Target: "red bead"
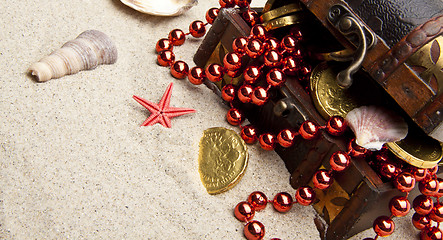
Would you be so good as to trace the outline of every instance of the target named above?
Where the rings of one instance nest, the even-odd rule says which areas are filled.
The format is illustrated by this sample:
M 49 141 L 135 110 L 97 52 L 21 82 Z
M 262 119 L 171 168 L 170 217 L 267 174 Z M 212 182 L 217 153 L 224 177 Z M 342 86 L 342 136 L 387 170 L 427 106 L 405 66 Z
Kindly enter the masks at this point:
M 201 21 L 197 20 L 192 22 L 189 27 L 189 31 L 192 36 L 196 38 L 199 38 L 205 35 L 206 31 L 205 24 Z
M 299 71 L 298 71 L 300 75 L 305 76 L 309 75 L 312 71 L 312 67 L 309 65 L 306 65 L 299 67 Z
M 379 174 L 384 177 L 390 180 L 396 178 L 399 173 L 400 173 L 401 169 L 396 165 L 390 162 L 383 162 L 379 164 Z
M 296 135 L 294 134 L 296 133 L 289 129 L 285 129 L 281 131 L 280 131 L 278 135 L 277 136 L 277 140 L 279 144 L 283 147 L 287 148 L 292 146 L 293 144 L 294 139 Z
M 264 51 L 264 49 L 263 45 L 261 41 L 257 39 L 250 39 L 247 44 L 245 50 L 246 54 L 251 58 L 256 58 L 262 55 Z
M 169 41 L 175 46 L 177 46 L 181 45 L 185 42 L 186 36 L 184 32 L 182 30 L 178 29 L 175 29 L 171 31 L 168 36 Z
M 270 37 L 265 40 L 264 39 L 263 46 L 265 51 L 274 50 L 278 50 L 279 45 L 279 41 L 275 38 L 274 37 Z
M 262 240 L 265 234 L 265 228 L 263 224 L 262 223 L 255 220 L 254 220 L 247 223 L 244 228 L 244 233 L 245 237 L 249 240 Z
M 248 201 L 254 208 L 257 211 L 263 210 L 266 206 L 268 202 L 268 200 L 266 196 L 263 192 L 257 191 L 255 191 L 248 196 Z
M 425 215 L 422 215 L 418 213 L 414 213 L 412 218 L 412 222 L 415 228 L 419 229 L 417 230 L 421 230 L 423 229 L 431 224 L 431 220 L 430 220 L 429 216 Z
M 413 207 L 416 212 L 417 213 L 421 215 L 425 215 L 429 214 L 432 210 L 434 205 L 432 198 L 428 196 L 422 195 L 418 195 L 413 201 Z
M 287 212 L 291 209 L 293 205 L 293 201 L 292 197 L 289 193 L 285 192 L 280 192 L 274 197 L 273 201 L 273 205 L 275 209 L 279 212 Z
M 432 210 L 429 214 L 430 219 L 436 222 L 443 222 L 443 205 L 439 203 L 436 203 L 433 208 Z
M 284 60 L 283 59 L 284 63 L 283 71 L 285 74 L 294 75 L 298 72 L 298 68 L 299 60 L 292 56 L 288 56 Z
M 193 84 L 195 85 L 199 85 L 203 83 L 204 82 L 205 74 L 204 70 L 202 68 L 198 67 L 193 67 L 189 72 L 188 76 L 188 80 Z
M 434 195 L 434 196 L 439 198 L 442 197 L 443 197 L 443 179 L 441 178 L 437 178 L 438 184 L 439 185 L 438 190 Z
M 241 136 L 244 141 L 248 144 L 252 144 L 256 142 L 258 138 L 257 132 L 256 128 L 251 125 L 246 125 L 241 128 Z
M 244 54 L 248 41 L 245 37 L 239 37 L 233 40 L 232 47 L 234 51 L 235 52 L 240 54 Z
M 241 67 L 242 61 L 241 63 L 241 58 L 237 53 L 234 52 L 226 54 L 223 60 L 224 67 L 231 71 L 233 71 L 237 70 Z
M 182 79 L 186 77 L 187 76 L 189 72 L 189 68 L 187 64 L 183 61 L 177 61 L 173 63 L 170 69 L 171 75 L 176 78 L 178 79 Z
M 299 130 L 300 135 L 305 139 L 309 140 L 313 139 L 318 136 L 319 132 L 319 127 L 315 122 L 307 120 L 308 121 L 303 122 Z
M 156 47 L 155 48 L 157 53 L 160 53 L 161 51 L 168 50 L 172 51 L 173 50 L 173 46 L 169 39 L 163 38 L 156 43 Z
M 173 52 L 169 50 L 164 50 L 166 51 L 162 51 L 158 54 L 157 59 L 158 64 L 162 66 L 169 66 L 174 62 L 175 58 L 175 56 Z
M 243 116 L 241 112 L 237 109 L 235 108 L 231 108 L 227 113 L 227 120 L 230 124 L 235 126 L 241 124 L 241 123 L 243 120 Z
M 380 151 L 376 154 L 375 158 L 376 156 L 377 163 L 390 162 L 391 162 L 391 160 L 387 152 L 381 151 Z
M 311 204 L 315 201 L 316 195 L 315 191 L 310 187 L 302 187 L 298 188 L 295 196 L 297 203 L 301 204 L 299 205 L 307 206 Z
M 250 37 L 260 39 L 258 40 L 264 41 L 267 37 L 267 32 L 263 26 L 261 25 L 255 25 L 251 28 L 250 33 Z
M 297 42 L 301 42 L 303 39 L 303 35 L 299 28 L 297 27 L 293 27 L 290 31 L 291 36 L 295 38 Z
M 339 172 L 344 170 L 348 167 L 350 163 L 350 159 L 349 155 L 342 151 L 335 151 L 331 156 L 329 160 L 332 170 Z
M 279 69 L 277 68 L 273 68 L 267 73 L 266 78 L 267 83 L 273 87 L 278 87 L 282 86 L 285 82 L 286 78 L 285 74 Z
M 348 145 L 348 151 L 350 156 L 352 157 L 359 158 L 363 158 L 369 155 L 370 154 L 369 150 L 366 149 L 356 144 L 355 139 L 354 139 L 350 141 Z
M 439 228 L 435 227 L 426 227 L 421 231 L 420 236 L 420 240 L 439 240 L 443 239 L 443 233 Z
M 326 131 L 330 134 L 334 136 L 339 136 L 343 134 L 346 130 L 347 129 L 347 125 L 343 117 L 337 116 L 332 116 L 328 121 L 326 127 Z
M 393 198 L 392 198 L 389 203 L 389 207 L 392 214 L 397 217 L 401 217 L 406 215 L 409 213 L 411 206 L 409 200 L 405 197 L 401 196 L 397 196 Z
M 298 43 L 296 39 L 292 36 L 289 35 L 284 37 L 283 38 L 280 44 L 282 49 L 286 51 L 287 52 L 291 53 L 297 50 Z
M 410 172 L 412 173 L 410 174 L 413 174 L 417 182 L 418 182 L 424 179 L 426 176 L 428 172 L 428 170 L 423 168 L 419 168 L 413 167 L 415 168 L 412 168 Z
M 245 222 L 249 221 L 253 218 L 255 214 L 255 210 L 252 204 L 251 204 L 248 202 L 244 201 L 237 204 L 234 210 L 234 214 L 236 218 L 240 221 Z
M 232 102 L 234 100 L 236 91 L 234 85 L 230 84 L 227 84 L 222 88 L 221 93 L 223 99 L 228 102 Z
M 244 80 L 247 84 L 253 84 L 257 81 L 261 74 L 261 71 L 259 67 L 255 66 L 249 66 L 244 70 L 243 74 Z
M 267 133 L 263 134 L 262 133 L 259 137 L 259 142 L 262 149 L 269 151 L 274 149 L 275 145 L 275 136 L 271 134 Z
M 245 84 L 241 86 L 240 87 L 238 91 L 237 90 L 237 95 L 240 101 L 244 103 L 248 103 L 252 101 L 252 96 L 253 90 L 252 86 Z
M 219 9 L 217 8 L 210 8 L 206 13 L 205 17 L 207 22 L 210 24 L 214 24 L 213 23 L 217 17 L 219 12 Z
M 384 237 L 388 236 L 392 234 L 395 228 L 395 226 L 394 221 L 390 218 L 386 216 L 380 216 L 375 220 L 373 224 L 373 228 L 376 233 L 377 234 L 382 237 Z
M 218 64 L 214 63 L 213 63 L 209 65 L 208 65 L 205 71 L 206 77 L 209 81 L 213 82 L 217 82 L 221 81 L 224 75 L 224 70 L 222 66 Z
M 264 58 L 265 65 L 269 67 L 276 67 L 280 65 L 282 60 L 281 56 L 279 52 L 275 50 L 270 50 L 265 53 Z
M 251 0 L 237 0 L 235 1 L 237 6 L 241 8 L 245 8 L 249 6 L 251 2 Z
M 262 106 L 263 105 L 267 102 L 268 98 L 268 93 L 266 89 L 260 86 L 259 86 L 254 89 L 254 90 L 251 97 L 252 103 L 253 103 L 258 106 Z
M 244 20 L 252 26 L 259 22 L 259 16 L 257 12 L 253 10 L 249 9 L 241 14 Z
M 219 3 L 222 8 L 229 8 L 234 7 L 236 3 L 235 0 L 219 0 Z
M 419 189 L 421 193 L 425 195 L 432 196 L 438 192 L 439 190 L 439 184 L 437 179 L 432 179 L 426 180 L 426 179 L 419 182 Z
M 415 186 L 415 179 L 413 175 L 407 172 L 404 172 L 400 174 L 395 178 L 394 184 L 397 189 L 402 192 L 410 192 Z
M 315 187 L 316 188 L 322 190 L 330 187 L 333 182 L 333 179 L 329 172 L 327 170 L 321 169 L 323 170 L 318 170 L 314 175 L 312 180 Z

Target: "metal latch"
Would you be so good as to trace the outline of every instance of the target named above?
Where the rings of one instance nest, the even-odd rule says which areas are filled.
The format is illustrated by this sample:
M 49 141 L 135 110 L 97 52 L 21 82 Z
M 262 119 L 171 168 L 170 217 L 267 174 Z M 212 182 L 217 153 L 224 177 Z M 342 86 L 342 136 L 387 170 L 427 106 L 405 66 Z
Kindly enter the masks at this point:
M 337 80 L 339 85 L 344 88 L 349 88 L 352 84 L 353 81 L 352 76 L 360 67 L 366 55 L 367 50 L 371 48 L 375 44 L 376 40 L 375 34 L 358 19 L 350 9 L 343 5 L 338 4 L 333 6 L 329 9 L 328 20 L 344 37 L 356 47 L 354 54 L 350 58 L 352 61 L 350 65 L 347 69 L 343 70 L 337 74 Z M 342 60 L 349 60 L 349 58 L 342 58 Z

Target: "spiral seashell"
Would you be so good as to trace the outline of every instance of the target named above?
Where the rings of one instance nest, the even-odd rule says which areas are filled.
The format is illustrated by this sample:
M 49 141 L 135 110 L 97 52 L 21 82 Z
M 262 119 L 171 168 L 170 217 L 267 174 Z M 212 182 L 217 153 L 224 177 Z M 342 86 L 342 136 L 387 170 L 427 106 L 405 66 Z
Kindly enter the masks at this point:
M 63 76 L 76 73 L 82 70 L 88 70 L 96 68 L 99 64 L 112 64 L 116 62 L 118 56 L 116 47 L 109 37 L 100 31 L 94 30 L 87 30 L 74 39 L 65 43 L 61 48 L 56 50 L 49 55 L 37 62 L 32 64 L 28 70 L 32 76 L 34 76 L 37 81 L 44 82 L 55 78 L 59 78 Z
M 356 143 L 360 146 L 370 150 L 380 150 L 384 143 L 398 141 L 406 137 L 408 130 L 408 126 L 404 119 L 387 109 L 375 106 L 364 106 L 354 109 L 348 113 L 345 119 L 348 125 L 352 130 L 356 137 Z
M 154 0 L 121 0 L 122 3 L 138 11 L 149 14 L 153 15 L 162 16 L 175 16 L 180 15 L 194 6 L 198 4 L 198 0 L 160 0 L 162 1 Z

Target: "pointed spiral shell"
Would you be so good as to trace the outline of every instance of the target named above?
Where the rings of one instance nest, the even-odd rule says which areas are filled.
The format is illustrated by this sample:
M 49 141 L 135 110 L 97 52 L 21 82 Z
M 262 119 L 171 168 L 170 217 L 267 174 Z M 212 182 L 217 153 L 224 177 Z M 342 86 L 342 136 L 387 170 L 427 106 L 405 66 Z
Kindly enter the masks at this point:
M 43 58 L 37 62 L 32 64 L 28 70 L 32 76 L 34 76 L 37 81 L 44 82 L 55 78 L 59 78 L 63 76 L 76 73 L 82 70 L 88 70 L 96 68 L 99 64 L 112 64 L 116 62 L 118 56 L 116 47 L 110 38 L 102 32 L 95 30 L 87 30 L 74 39 L 65 43 L 61 48 L 56 50 L 49 55 Z

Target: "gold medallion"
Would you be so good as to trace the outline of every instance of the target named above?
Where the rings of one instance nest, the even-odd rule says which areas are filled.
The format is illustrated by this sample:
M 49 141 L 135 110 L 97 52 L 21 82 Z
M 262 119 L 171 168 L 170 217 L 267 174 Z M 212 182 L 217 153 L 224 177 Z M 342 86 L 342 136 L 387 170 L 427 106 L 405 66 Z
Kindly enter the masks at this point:
M 422 131 L 418 129 L 409 127 L 408 135 L 402 140 L 397 142 L 387 143 L 388 148 L 398 157 L 402 159 L 408 163 L 416 167 L 423 168 L 431 168 L 438 164 L 441 160 L 443 156 L 443 151 L 440 142 L 428 136 Z
M 264 23 L 265 23 L 276 18 L 284 16 L 288 14 L 298 12 L 302 10 L 303 10 L 300 2 L 296 2 L 291 4 L 285 5 L 276 9 L 271 10 L 263 13 L 260 17 L 261 21 Z
M 244 141 L 235 131 L 219 127 L 206 129 L 200 141 L 199 156 L 198 160 L 200 176 L 202 182 L 209 194 L 217 194 L 228 190 L 236 185 L 244 174 L 248 163 L 248 156 L 247 147 Z
M 374 85 L 369 83 L 369 79 L 360 73 L 356 73 L 354 77 L 356 78 L 353 84 L 350 88 L 346 89 L 341 88 L 338 84 L 336 77 L 340 69 L 340 67 L 334 65 L 323 63 L 315 67 L 311 74 L 310 81 L 311 95 L 315 106 L 322 116 L 326 119 L 330 118 L 332 116 L 340 116 L 345 117 L 348 112 L 357 107 L 365 105 L 376 105 L 381 103 L 382 97 L 380 97 L 381 93 L 380 89 Z

